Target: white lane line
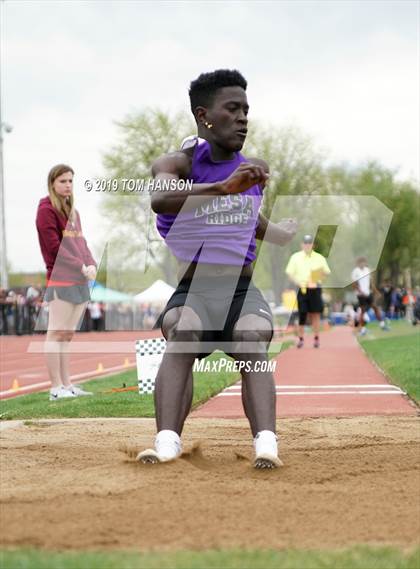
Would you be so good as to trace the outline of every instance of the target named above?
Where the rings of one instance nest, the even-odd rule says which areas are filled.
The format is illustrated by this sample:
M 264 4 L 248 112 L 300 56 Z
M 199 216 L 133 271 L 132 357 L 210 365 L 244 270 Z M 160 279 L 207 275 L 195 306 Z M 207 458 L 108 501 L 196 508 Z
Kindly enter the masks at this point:
M 23 374 L 18 374 L 18 377 L 21 378 L 26 378 L 28 379 L 42 377 L 42 373 L 27 373 Z
M 36 390 L 41 390 L 43 389 L 51 386 L 51 382 L 47 380 L 47 382 L 32 384 L 26 386 L 20 387 L 16 390 L 10 389 L 2 391 L 0 391 L 0 398 L 1 400 L 4 396 L 12 394 L 17 395 L 22 395 L 29 391 Z
M 388 384 L 347 384 L 319 385 L 276 385 L 276 389 L 344 389 L 353 388 L 357 389 L 362 388 L 369 388 L 373 389 L 377 388 L 398 389 L 398 387 Z M 240 384 L 235 384 L 235 385 L 227 387 L 226 390 L 235 390 L 241 387 Z
M 406 393 L 401 390 L 368 390 L 362 391 L 352 390 L 346 391 L 340 390 L 342 391 L 321 391 L 317 392 L 311 391 L 306 392 L 302 391 L 291 391 L 277 392 L 276 395 L 298 395 L 302 396 L 321 395 L 351 395 L 395 395 L 405 395 Z M 222 392 L 215 397 L 232 396 L 239 396 L 242 394 L 239 392 Z
M 90 353 L 92 354 L 97 353 L 110 354 L 112 353 L 135 354 L 135 340 L 129 341 L 104 341 L 98 340 L 96 341 L 71 341 L 69 348 L 69 353 Z M 26 352 L 29 353 L 45 353 L 45 349 L 44 342 L 36 341 L 29 342 Z
M 116 366 L 108 368 L 105 368 L 99 372 L 97 370 L 95 371 L 80 374 L 76 374 L 69 377 L 71 381 L 79 380 L 93 378 L 98 375 L 101 376 L 106 375 L 115 371 L 121 371 L 129 369 L 131 367 L 135 367 L 136 364 L 134 362 L 128 365 L 130 366 L 122 365 Z M 10 389 L 4 391 L 0 391 L 0 399 L 6 396 L 11 394 L 18 395 L 22 395 L 29 391 L 45 389 L 51 387 L 51 382 L 49 381 L 39 383 L 35 383 L 20 387 L 16 390 Z

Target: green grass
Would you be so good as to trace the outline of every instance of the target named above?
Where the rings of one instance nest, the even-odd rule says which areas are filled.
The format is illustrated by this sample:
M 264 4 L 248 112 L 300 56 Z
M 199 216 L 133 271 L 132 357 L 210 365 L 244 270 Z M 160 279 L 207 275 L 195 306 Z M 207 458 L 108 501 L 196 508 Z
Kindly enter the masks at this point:
M 361 546 L 337 551 L 284 550 L 280 551 L 262 550 L 230 550 L 195 552 L 184 551 L 171 553 L 140 553 L 118 552 L 105 553 L 87 552 L 74 552 L 58 553 L 24 549 L 0 552 L 0 568 L 5 569 L 418 569 L 420 565 L 420 549 L 405 554 L 394 548 Z
M 420 327 L 404 321 L 392 322 L 390 332 L 383 332 L 376 323 L 368 326 L 369 334 L 365 337 L 359 337 L 359 341 L 368 356 L 379 366 L 392 382 L 398 385 L 412 397 L 415 401 L 420 402 Z
M 49 402 L 48 397 L 48 392 L 30 394 L 2 401 L 0 405 L 0 419 L 5 420 L 53 418 L 123 417 L 154 417 L 154 403 L 152 394 L 140 394 L 136 391 L 107 393 L 110 389 L 137 385 L 137 370 L 131 370 L 126 372 L 107 377 L 92 380 L 83 384 L 83 388 L 94 393 L 93 397 L 81 397 L 74 399 Z M 194 391 L 193 408 L 203 403 L 240 378 L 239 374 L 234 372 L 222 372 L 218 373 L 194 373 Z M 270 359 L 291 345 L 290 340 L 282 343 L 272 342 L 269 354 Z M 216 352 L 209 357 L 212 362 L 227 356 L 220 352 Z

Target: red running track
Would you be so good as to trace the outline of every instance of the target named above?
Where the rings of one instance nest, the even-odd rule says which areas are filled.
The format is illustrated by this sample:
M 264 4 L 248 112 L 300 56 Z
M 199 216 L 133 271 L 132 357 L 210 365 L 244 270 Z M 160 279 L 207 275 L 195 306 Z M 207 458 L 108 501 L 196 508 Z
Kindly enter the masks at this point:
M 345 416 L 375 414 L 417 414 L 417 408 L 397 387 L 392 386 L 364 354 L 349 328 L 338 327 L 321 336 L 322 346 L 316 351 L 309 342 L 301 351 L 291 347 L 278 357 L 275 375 L 277 398 L 277 416 L 284 417 Z M 137 339 L 161 336 L 160 331 L 77 333 L 71 345 L 73 350 L 70 360 L 71 381 L 78 382 L 135 367 L 135 343 Z M 0 399 L 11 397 L 50 388 L 43 351 L 44 335 L 38 336 L 0 336 L 1 357 L 0 382 Z M 240 383 L 227 389 L 194 412 L 191 417 L 212 417 L 235 418 L 244 416 L 241 403 Z M 19 383 L 19 389 L 12 390 L 14 379 Z
M 147 331 L 129 331 L 76 333 L 71 343 L 70 372 L 72 381 L 76 383 L 99 376 L 107 375 L 135 367 L 135 341 L 144 338 L 161 337 L 160 330 Z M 46 335 L 34 335 L 32 336 L 0 336 L 1 361 L 0 374 L 0 400 L 32 392 L 48 389 L 50 385 L 43 349 Z M 17 381 L 19 389 L 12 389 L 13 385 Z
M 352 416 L 377 414 L 386 415 L 394 414 L 415 415 L 418 409 L 399 388 L 390 384 L 385 377 L 369 360 L 360 347 L 350 328 L 346 327 L 337 327 L 321 336 L 321 349 L 313 349 L 311 340 L 307 338 L 305 347 L 299 350 L 293 346 L 278 356 L 275 374 L 277 401 L 277 417 L 287 417 Z M 224 418 L 235 418 L 244 417 L 241 400 L 240 382 L 234 386 L 228 388 L 195 411 L 191 417 Z

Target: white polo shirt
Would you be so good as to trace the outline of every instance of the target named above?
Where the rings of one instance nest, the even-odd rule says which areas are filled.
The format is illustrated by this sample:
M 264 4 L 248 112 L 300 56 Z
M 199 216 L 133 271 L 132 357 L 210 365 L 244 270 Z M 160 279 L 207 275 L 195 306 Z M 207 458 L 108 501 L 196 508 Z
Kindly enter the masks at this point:
M 371 292 L 371 275 L 370 277 L 371 270 L 367 267 L 362 268 L 356 267 L 352 272 L 351 277 L 353 282 L 358 282 L 359 289 L 364 296 L 369 296 Z

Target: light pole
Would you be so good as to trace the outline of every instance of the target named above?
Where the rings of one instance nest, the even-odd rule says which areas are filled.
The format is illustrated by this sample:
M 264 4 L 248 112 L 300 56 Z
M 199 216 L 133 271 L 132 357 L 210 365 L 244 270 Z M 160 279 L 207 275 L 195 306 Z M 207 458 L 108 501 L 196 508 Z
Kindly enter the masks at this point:
M 3 131 L 7 132 L 11 132 L 12 128 L 8 124 L 1 122 L 1 99 L 0 102 L 0 210 L 1 208 L 0 217 L 0 224 L 1 246 L 0 250 L 1 264 L 1 288 L 8 289 L 7 253 L 6 237 L 5 216 L 4 184 L 3 165 Z
M 7 256 L 6 236 L 5 217 L 4 183 L 3 164 L 3 132 L 11 132 L 12 127 L 6 123 L 2 122 L 1 110 L 1 93 L 2 89 L 1 72 L 2 65 L 1 64 L 1 48 L 0 51 L 0 248 L 0 273 L 1 287 L 7 289 L 8 285 Z M 2 7 L 3 2 L 0 2 L 0 30 L 1 32 L 2 20 Z

